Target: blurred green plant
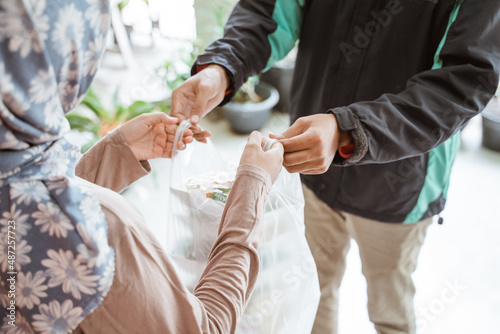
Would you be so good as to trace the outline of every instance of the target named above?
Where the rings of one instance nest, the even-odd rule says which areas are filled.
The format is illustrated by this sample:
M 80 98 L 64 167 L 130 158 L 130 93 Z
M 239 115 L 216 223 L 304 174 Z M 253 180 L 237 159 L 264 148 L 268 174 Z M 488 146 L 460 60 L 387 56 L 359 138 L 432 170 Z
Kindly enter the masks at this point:
M 130 0 L 123 0 L 119 2 L 118 5 L 119 10 L 121 11 L 129 4 Z M 149 0 L 141 0 L 148 5 L 149 4 Z
M 112 101 L 112 108 L 108 109 L 104 106 L 101 99 L 91 87 L 80 104 L 92 112 L 96 117 L 97 121 L 78 112 L 71 112 L 65 116 L 68 121 L 72 130 L 91 133 L 93 136 L 89 142 L 82 146 L 82 153 L 86 152 L 91 147 L 102 137 L 121 124 L 135 117 L 145 113 L 149 113 L 155 111 L 168 112 L 170 105 L 169 101 L 152 102 L 136 101 L 128 106 L 123 105 L 120 101 L 119 96 L 119 88 L 115 92 Z
M 192 49 L 191 50 L 183 49 L 179 50 L 178 54 L 177 59 L 169 60 L 165 61 L 162 65 L 158 66 L 154 71 L 156 76 L 165 83 L 168 88 L 170 93 L 179 86 L 186 80 L 191 76 L 190 69 L 196 58 L 197 54 L 197 48 L 195 45 L 191 45 Z
M 259 83 L 259 76 L 253 76 L 248 78 L 248 79 L 241 87 L 235 95 L 232 100 L 238 103 L 248 103 L 246 102 L 257 103 L 262 102 L 263 98 L 258 94 L 257 94 L 255 90 L 255 86 Z

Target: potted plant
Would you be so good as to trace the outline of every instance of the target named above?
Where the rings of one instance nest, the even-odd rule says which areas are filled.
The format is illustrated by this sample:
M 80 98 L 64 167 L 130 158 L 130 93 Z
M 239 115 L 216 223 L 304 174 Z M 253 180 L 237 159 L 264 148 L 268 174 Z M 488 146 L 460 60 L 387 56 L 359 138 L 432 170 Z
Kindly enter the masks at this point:
M 263 82 L 259 82 L 258 77 L 251 77 L 241 88 L 235 95 L 232 100 L 223 107 L 226 119 L 228 120 L 235 132 L 244 134 L 261 129 L 264 124 L 268 121 L 272 110 L 279 101 L 279 92 L 271 85 Z

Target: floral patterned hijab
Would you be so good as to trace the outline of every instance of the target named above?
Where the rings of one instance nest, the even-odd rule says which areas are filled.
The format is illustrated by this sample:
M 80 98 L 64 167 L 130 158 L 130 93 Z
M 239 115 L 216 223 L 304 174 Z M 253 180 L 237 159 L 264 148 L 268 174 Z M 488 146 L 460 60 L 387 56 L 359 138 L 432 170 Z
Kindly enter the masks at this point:
M 80 101 L 90 85 L 103 50 L 109 20 L 107 0 L 0 0 L 0 258 L 1 290 L 0 333 L 65 333 L 72 330 L 101 303 L 111 285 L 114 274 L 114 253 L 107 243 L 107 225 L 100 205 L 94 197 L 79 186 L 75 177 L 75 164 L 79 156 L 79 149 L 64 139 L 69 127 L 64 115 Z

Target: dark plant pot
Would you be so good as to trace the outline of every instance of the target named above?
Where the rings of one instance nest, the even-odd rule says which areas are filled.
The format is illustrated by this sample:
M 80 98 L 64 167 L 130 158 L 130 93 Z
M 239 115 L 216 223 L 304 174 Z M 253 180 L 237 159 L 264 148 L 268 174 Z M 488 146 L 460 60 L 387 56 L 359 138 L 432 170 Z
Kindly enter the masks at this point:
M 494 97 L 487 106 L 484 110 L 482 114 L 482 130 L 483 128 L 482 142 L 483 146 L 496 151 L 500 152 L 500 105 L 499 101 L 500 97 Z
M 255 92 L 264 98 L 263 102 L 255 103 L 249 102 L 243 103 L 229 102 L 223 107 L 226 119 L 229 121 L 234 131 L 238 133 L 246 134 L 259 129 L 267 122 L 270 116 L 272 108 L 279 102 L 279 94 L 277 90 L 269 84 L 261 82 L 255 86 Z
M 293 77 L 294 70 L 294 66 L 289 65 L 285 67 L 283 66 L 274 66 L 266 72 L 261 74 L 260 79 L 274 86 L 278 91 L 280 95 L 279 101 L 275 107 L 276 110 L 284 112 L 288 112 L 288 105 L 290 101 L 290 97 L 291 85 Z

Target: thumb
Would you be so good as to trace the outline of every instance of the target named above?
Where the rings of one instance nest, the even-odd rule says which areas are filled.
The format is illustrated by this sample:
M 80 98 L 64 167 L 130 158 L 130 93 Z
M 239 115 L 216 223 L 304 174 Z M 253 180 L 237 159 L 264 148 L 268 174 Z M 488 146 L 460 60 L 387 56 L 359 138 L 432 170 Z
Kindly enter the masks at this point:
M 200 87 L 197 92 L 196 96 L 190 115 L 191 115 L 190 120 L 196 124 L 204 115 L 210 96 L 208 90 L 203 87 Z
M 275 139 L 287 139 L 292 138 L 303 133 L 304 132 L 306 128 L 304 122 L 303 123 L 301 119 L 298 119 L 298 120 L 294 122 L 294 124 L 290 127 L 277 138 Z
M 270 131 L 269 136 L 271 139 L 275 139 L 280 140 L 280 139 L 284 139 L 286 138 L 282 135 L 277 135 L 271 132 Z

